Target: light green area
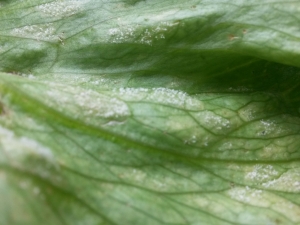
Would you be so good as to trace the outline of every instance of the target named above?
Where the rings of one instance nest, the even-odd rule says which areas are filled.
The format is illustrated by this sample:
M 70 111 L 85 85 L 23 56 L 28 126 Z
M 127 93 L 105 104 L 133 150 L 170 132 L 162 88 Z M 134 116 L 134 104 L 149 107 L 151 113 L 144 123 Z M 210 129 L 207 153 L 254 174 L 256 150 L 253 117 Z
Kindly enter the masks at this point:
M 19 1 L 0 1 L 0 225 L 132 225 L 136 224 L 155 225 L 165 224 L 176 225 L 300 225 L 300 100 L 299 96 L 300 72 L 300 1 L 245 1 L 213 0 L 208 1 L 154 0 L 125 0 L 121 1 L 101 0 L 31 0 Z

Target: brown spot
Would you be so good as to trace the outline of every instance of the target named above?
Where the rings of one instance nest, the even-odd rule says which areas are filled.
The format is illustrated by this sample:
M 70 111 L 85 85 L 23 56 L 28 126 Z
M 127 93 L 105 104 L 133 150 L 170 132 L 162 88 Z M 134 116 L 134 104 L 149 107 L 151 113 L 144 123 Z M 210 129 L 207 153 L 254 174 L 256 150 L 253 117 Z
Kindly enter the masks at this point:
M 190 7 L 194 9 L 196 8 L 196 5 L 194 5 L 192 6 Z
M 243 34 L 246 34 L 247 32 L 247 30 L 245 28 L 243 31 Z
M 234 34 L 230 34 L 228 37 L 229 40 L 231 41 L 237 38 Z

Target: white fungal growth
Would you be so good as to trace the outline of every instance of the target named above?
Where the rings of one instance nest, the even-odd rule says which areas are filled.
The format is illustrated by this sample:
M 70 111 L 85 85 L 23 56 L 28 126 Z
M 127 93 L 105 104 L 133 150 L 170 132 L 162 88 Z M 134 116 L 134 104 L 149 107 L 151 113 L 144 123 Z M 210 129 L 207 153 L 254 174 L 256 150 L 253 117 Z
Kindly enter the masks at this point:
M 53 89 L 46 91 L 48 101 L 47 102 L 50 106 L 54 107 L 63 112 L 71 112 L 72 116 L 76 117 L 85 118 L 85 120 L 91 120 L 97 118 L 117 118 L 129 116 L 130 114 L 127 104 L 120 100 L 114 97 L 109 97 L 105 95 L 92 90 L 87 90 L 79 88 L 65 87 L 60 88 L 57 84 Z
M 283 173 L 277 170 L 271 165 L 258 165 L 260 164 L 253 166 L 252 170 L 245 175 L 245 180 L 246 180 L 261 186 L 264 188 L 275 190 L 291 192 L 299 192 L 300 190 L 300 168 L 296 168 L 290 169 Z
M 288 153 L 286 149 L 286 146 L 280 146 L 275 143 L 270 143 L 270 144 L 263 146 L 263 147 L 259 153 L 257 155 L 263 158 L 267 158 L 269 159 L 279 157 L 277 158 L 284 157 L 288 157 L 289 154 Z
M 74 14 L 79 10 L 80 6 L 83 2 L 84 1 L 73 1 L 75 0 L 68 1 L 59 0 L 55 1 L 40 5 L 36 7 L 38 11 L 42 12 L 45 16 L 58 17 L 62 17 L 69 16 Z
M 188 97 L 186 93 L 179 91 L 171 89 L 163 88 L 154 88 L 148 97 L 148 99 L 154 101 L 169 104 L 174 104 L 183 107 L 187 98 Z
M 189 141 L 191 144 L 195 144 L 197 142 L 197 138 L 196 135 L 192 135 L 192 136 L 189 140 Z
M 45 159 L 50 162 L 54 163 L 54 159 L 51 150 L 43 146 L 39 143 L 27 137 L 18 137 L 11 131 L 5 128 L 0 126 L 0 141 L 1 151 L 4 157 L 0 157 L 0 163 L 1 161 L 8 162 L 17 163 L 29 156 L 31 156 Z
M 135 36 L 135 33 L 138 27 L 137 25 L 134 26 L 122 26 L 115 28 L 113 28 L 109 29 L 108 34 L 110 37 L 112 43 L 119 43 L 128 42 L 131 41 L 132 43 Z
M 121 43 L 128 42 L 139 43 L 143 44 L 152 45 L 152 44 L 154 40 L 165 39 L 165 32 L 167 32 L 170 28 L 171 27 L 178 25 L 178 23 L 162 22 L 157 25 L 158 26 L 153 26 L 148 28 L 144 30 L 142 28 L 140 25 L 130 25 L 130 26 L 119 23 L 118 27 L 109 29 L 108 34 L 110 39 L 112 43 Z
M 245 187 L 237 187 L 233 188 L 226 192 L 230 198 L 240 202 L 245 203 L 249 205 L 257 206 L 263 208 L 267 208 L 284 215 L 287 215 L 288 219 L 298 224 L 300 220 L 300 207 L 296 204 L 293 203 L 287 199 L 272 193 L 257 189 L 251 188 L 247 186 Z
M 300 190 L 300 169 L 298 168 L 294 168 L 296 169 L 291 169 L 281 175 L 279 178 L 273 179 L 263 183 L 262 184 L 263 187 L 277 190 L 295 192 L 299 192 Z
M 218 150 L 223 151 L 231 150 L 233 147 L 233 146 L 232 142 L 224 142 L 218 149 Z
M 274 132 L 275 129 L 278 129 L 274 123 L 273 121 L 261 120 L 260 119 L 260 124 L 262 131 L 258 134 L 263 136 L 265 135 L 272 134 L 270 133 Z
M 241 202 L 248 203 L 254 203 L 261 199 L 262 197 L 262 190 L 254 189 L 247 186 L 245 187 L 237 187 L 230 189 L 227 193 L 231 198 Z
M 229 120 L 217 115 L 212 112 L 208 111 L 207 110 L 204 114 L 204 123 L 209 124 L 210 124 L 214 125 L 217 130 L 220 130 L 225 127 L 229 128 L 230 126 L 230 122 Z
M 108 81 L 109 81 L 109 80 L 102 78 L 100 78 L 100 79 L 92 81 L 90 83 L 95 85 L 104 84 Z
M 114 95 L 124 100 L 131 101 L 135 101 L 139 102 L 142 101 L 156 103 L 160 103 L 166 105 L 171 105 L 180 108 L 188 109 L 193 110 L 199 110 L 203 109 L 203 103 L 199 100 L 194 97 L 190 96 L 184 92 L 172 89 L 164 88 L 121 88 L 114 90 Z
M 247 121 L 251 121 L 255 119 L 256 117 L 256 110 L 253 109 L 252 105 L 249 107 L 245 107 L 240 110 L 239 111 L 239 116 L 242 120 Z
M 113 91 L 115 95 L 123 99 L 124 100 L 135 101 L 139 101 L 144 100 L 147 96 L 149 92 L 149 89 L 143 88 L 121 88 L 119 89 L 114 89 Z
M 114 170 L 114 172 L 118 173 L 118 174 L 121 179 L 134 181 L 136 182 L 143 183 L 147 177 L 147 175 L 144 171 L 134 168 L 127 168 L 129 169 L 122 168 L 118 168 L 118 170 Z
M 184 139 L 184 144 L 190 145 L 194 145 L 198 142 L 197 137 L 196 135 L 192 135 L 192 136 L 185 140 Z
M 228 131 L 231 127 L 231 121 L 213 112 L 208 110 L 204 110 L 196 113 L 193 113 L 194 118 L 203 126 L 207 128 L 216 133 L 223 133 Z
M 276 170 L 274 168 L 272 165 L 255 165 L 252 170 L 253 171 L 248 172 L 245 177 L 247 181 L 248 180 L 249 180 L 257 182 L 261 182 L 272 179 L 274 177 L 278 176 L 279 174 L 280 173 Z
M 30 38 L 38 40 L 50 41 L 54 41 L 58 39 L 58 37 L 55 33 L 55 29 L 51 23 L 46 23 L 48 24 L 34 25 L 30 25 L 18 28 L 13 29 L 11 32 L 12 35 L 22 37 Z
M 155 21 L 159 21 L 166 20 L 172 18 L 174 18 L 176 14 L 177 12 L 178 14 L 178 10 L 172 9 L 173 10 L 158 12 L 160 13 L 153 14 L 151 15 L 151 19 Z
M 35 76 L 33 74 L 29 74 L 18 72 L 14 72 L 14 74 L 20 76 L 25 77 L 29 79 L 35 79 Z

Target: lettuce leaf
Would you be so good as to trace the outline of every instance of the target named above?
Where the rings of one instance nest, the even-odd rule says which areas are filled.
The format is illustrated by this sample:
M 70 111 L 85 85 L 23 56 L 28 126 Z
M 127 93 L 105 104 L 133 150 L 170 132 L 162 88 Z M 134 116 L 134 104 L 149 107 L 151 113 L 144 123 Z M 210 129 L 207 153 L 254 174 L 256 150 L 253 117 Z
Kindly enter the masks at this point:
M 20 1 L 0 1 L 0 200 L 0 224 L 21 225 L 45 224 L 49 225 L 160 224 L 191 224 L 212 225 L 216 224 L 293 225 L 300 224 L 300 141 L 299 94 L 300 58 L 299 1 L 241 1 L 215 0 L 211 1 L 153 0 L 94 1 L 88 0 L 30 0 Z

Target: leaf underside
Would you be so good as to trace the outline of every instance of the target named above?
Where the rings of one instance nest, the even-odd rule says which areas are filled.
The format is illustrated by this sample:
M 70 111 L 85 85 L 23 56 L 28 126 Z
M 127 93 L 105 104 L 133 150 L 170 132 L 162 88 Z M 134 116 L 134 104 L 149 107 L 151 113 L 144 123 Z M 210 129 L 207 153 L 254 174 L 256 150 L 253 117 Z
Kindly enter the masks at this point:
M 190 224 L 213 225 L 217 224 L 276 225 L 300 224 L 300 141 L 299 94 L 300 58 L 299 1 L 242 1 L 216 0 L 212 1 L 130 0 L 122 1 L 26 0 L 22 1 L 0 1 L 0 210 L 0 224 L 21 225 L 45 224 L 49 225 L 160 224 L 186 225 Z

